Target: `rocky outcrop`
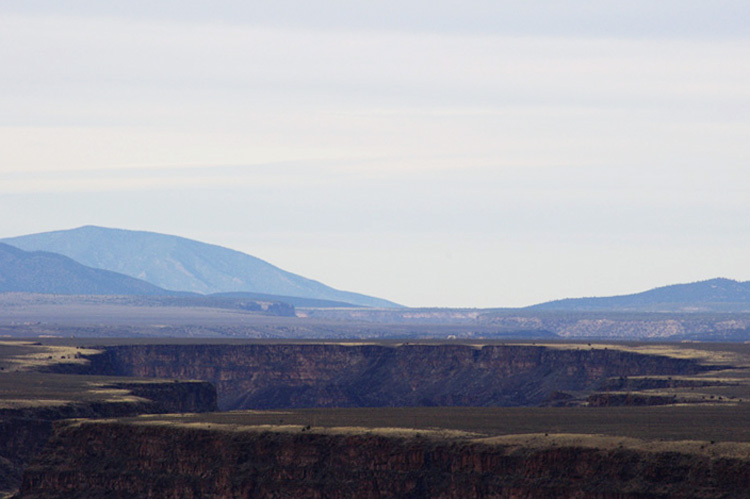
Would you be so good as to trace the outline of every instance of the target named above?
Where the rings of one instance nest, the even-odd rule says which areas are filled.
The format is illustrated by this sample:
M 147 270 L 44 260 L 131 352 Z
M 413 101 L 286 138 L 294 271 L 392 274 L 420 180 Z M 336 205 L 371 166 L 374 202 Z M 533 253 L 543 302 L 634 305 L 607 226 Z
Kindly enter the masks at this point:
M 356 431 L 307 431 L 303 428 L 246 428 L 233 430 L 111 422 L 87 422 L 60 427 L 44 454 L 25 472 L 19 498 L 96 498 L 169 497 L 189 498 L 216 497 L 375 498 L 380 497 L 493 498 L 741 498 L 750 490 L 750 459 L 738 457 L 723 457 L 675 451 L 547 445 L 540 447 L 526 447 L 489 441 Z M 118 453 L 112 453 L 112 442 L 117 442 Z
M 547 402 L 558 392 L 594 389 L 609 377 L 652 375 L 694 374 L 710 369 L 692 360 L 640 354 L 613 349 L 584 347 L 564 349 L 516 345 L 454 345 L 406 344 L 394 346 L 359 344 L 268 344 L 210 345 L 131 345 L 107 347 L 102 355 L 91 356 L 88 373 L 132 376 L 207 380 L 217 387 L 220 406 L 224 409 L 255 409 L 311 407 L 442 406 L 510 406 L 537 405 Z

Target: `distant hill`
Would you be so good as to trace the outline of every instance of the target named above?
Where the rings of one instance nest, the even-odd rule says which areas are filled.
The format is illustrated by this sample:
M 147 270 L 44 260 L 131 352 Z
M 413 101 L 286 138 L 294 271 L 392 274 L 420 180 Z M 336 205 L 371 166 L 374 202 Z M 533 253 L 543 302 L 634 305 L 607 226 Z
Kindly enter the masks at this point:
M 750 312 L 750 282 L 743 282 L 722 278 L 718 278 L 694 283 L 670 285 L 635 294 L 617 296 L 568 299 L 558 300 L 527 307 L 528 310 L 545 311 L 612 311 L 635 312 Z
M 0 242 L 0 292 L 18 292 L 87 295 L 153 295 L 164 296 L 177 294 L 144 281 L 111 271 L 90 268 L 62 255 L 40 251 L 28 252 Z
M 81 228 L 8 238 L 1 241 L 24 250 L 41 250 L 62 254 L 86 266 L 117 272 L 146 281 L 163 289 L 209 294 L 233 292 L 245 292 L 333 301 L 371 307 L 399 307 L 393 302 L 360 294 L 337 290 L 321 283 L 283 270 L 253 256 L 233 250 L 180 237 L 149 232 L 123 230 L 91 226 Z

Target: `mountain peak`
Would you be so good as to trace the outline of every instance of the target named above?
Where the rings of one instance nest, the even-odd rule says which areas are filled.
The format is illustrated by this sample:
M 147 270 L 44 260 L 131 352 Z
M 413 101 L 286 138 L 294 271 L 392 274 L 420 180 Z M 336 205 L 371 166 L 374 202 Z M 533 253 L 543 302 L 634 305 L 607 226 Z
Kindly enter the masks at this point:
M 62 254 L 85 266 L 117 272 L 146 281 L 156 286 L 169 290 L 194 292 L 204 294 L 235 292 L 246 292 L 337 301 L 363 306 L 386 307 L 399 307 L 395 303 L 377 298 L 335 289 L 313 280 L 285 271 L 251 255 L 219 246 L 171 235 L 149 232 L 85 225 L 79 228 L 8 238 L 1 241 L 26 251 L 41 250 Z

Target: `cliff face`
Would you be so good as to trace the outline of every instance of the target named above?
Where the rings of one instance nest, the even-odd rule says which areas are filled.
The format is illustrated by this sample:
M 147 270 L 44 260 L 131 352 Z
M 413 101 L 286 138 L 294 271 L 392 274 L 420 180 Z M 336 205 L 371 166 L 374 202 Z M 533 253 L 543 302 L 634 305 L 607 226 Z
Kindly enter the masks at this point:
M 134 345 L 107 347 L 104 354 L 91 357 L 89 373 L 166 378 L 210 380 L 217 388 L 220 406 L 225 409 L 317 407 L 440 406 L 508 406 L 535 405 L 549 401 L 556 391 L 595 389 L 606 377 L 673 374 L 693 374 L 709 369 L 690 360 L 632 353 L 610 349 L 557 349 L 530 346 L 496 345 L 477 347 L 466 345 L 405 345 L 397 346 L 322 344 L 256 344 L 252 345 Z
M 135 382 L 124 381 L 98 385 L 103 391 L 101 397 L 86 401 L 62 400 L 49 403 L 37 400 L 32 400 L 17 407 L 0 402 L 0 497 L 20 485 L 22 469 L 42 448 L 50 437 L 55 421 L 70 418 L 93 418 L 130 416 L 134 415 L 182 412 L 204 412 L 217 410 L 216 393 L 214 387 L 205 382 Z M 79 389 L 82 394 L 88 387 L 85 380 L 81 381 L 73 375 L 68 386 L 59 381 L 60 387 Z M 20 376 L 16 382 L 39 383 L 39 378 L 26 379 Z M 120 391 L 127 390 L 127 397 L 114 396 L 105 392 Z M 71 393 L 60 393 L 60 398 Z
M 151 497 L 178 498 L 229 497 L 361 498 L 394 497 L 475 498 L 483 497 L 508 498 L 734 498 L 745 497 L 750 485 L 750 460 L 664 451 L 658 452 L 629 449 L 606 450 L 573 446 L 529 448 L 464 439 L 440 439 L 369 432 L 304 431 L 300 428 L 227 430 L 109 422 L 88 422 L 60 427 L 45 453 L 25 472 L 19 498 L 105 497 L 110 498 Z M 118 452 L 112 454 L 112 442 L 117 442 Z

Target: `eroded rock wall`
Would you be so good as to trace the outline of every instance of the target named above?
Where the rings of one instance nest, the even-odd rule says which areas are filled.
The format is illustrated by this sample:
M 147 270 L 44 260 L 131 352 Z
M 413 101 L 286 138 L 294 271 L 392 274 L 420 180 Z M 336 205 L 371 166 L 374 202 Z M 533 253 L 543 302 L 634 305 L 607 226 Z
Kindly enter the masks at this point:
M 531 346 L 493 345 L 478 347 L 467 345 L 432 345 L 408 344 L 397 346 L 328 344 L 253 344 L 249 345 L 134 345 L 107 347 L 104 354 L 91 357 L 90 373 L 165 378 L 210 380 L 217 388 L 222 409 L 254 409 L 309 407 L 443 406 L 511 406 L 534 405 L 547 402 L 555 391 L 595 389 L 606 377 L 672 374 L 694 374 L 707 369 L 690 360 L 639 354 L 610 349 L 557 349 Z
M 237 431 L 121 423 L 89 422 L 60 428 L 43 455 L 25 473 L 19 498 L 107 497 L 216 498 L 266 497 L 327 498 L 429 497 L 434 498 L 715 498 L 741 498 L 750 490 L 750 460 L 737 458 L 720 458 L 676 452 L 651 452 L 628 449 L 605 450 L 579 447 L 555 447 L 529 448 L 487 444 L 469 440 L 443 440 L 417 436 L 390 436 L 382 434 L 304 431 L 300 429 Z M 117 442 L 118 453 L 111 452 L 113 442 Z
M 138 399 L 127 401 L 106 399 L 45 405 L 43 402 L 25 407 L 15 408 L 0 408 L 0 497 L 18 487 L 23 469 L 34 456 L 38 454 L 51 435 L 55 421 L 70 418 L 95 418 L 131 416 L 141 414 L 152 414 L 182 412 L 207 412 L 217 410 L 217 400 L 215 388 L 207 382 L 125 382 L 112 382 L 104 388 L 112 389 L 126 389 Z

